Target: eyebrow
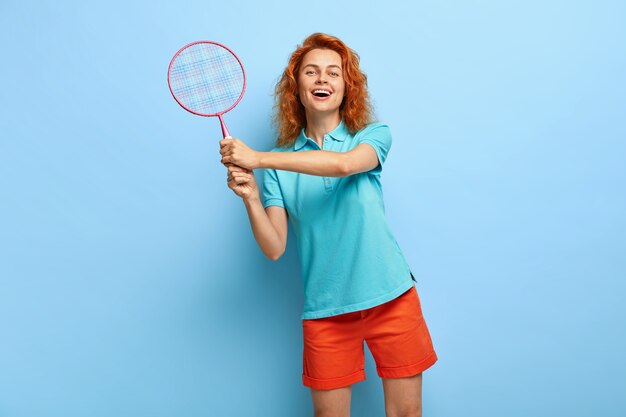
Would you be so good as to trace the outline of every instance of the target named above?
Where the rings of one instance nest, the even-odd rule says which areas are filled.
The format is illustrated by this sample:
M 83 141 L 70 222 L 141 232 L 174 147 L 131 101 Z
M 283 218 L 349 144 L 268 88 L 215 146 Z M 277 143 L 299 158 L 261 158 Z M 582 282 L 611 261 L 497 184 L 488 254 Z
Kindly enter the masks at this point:
M 317 68 L 319 68 L 319 66 L 314 64 L 308 64 L 303 67 L 304 68 L 309 67 L 309 66 Z M 332 64 L 334 65 L 329 65 L 328 68 L 333 67 L 337 68 L 341 70 L 342 68 L 340 66 L 336 65 Z

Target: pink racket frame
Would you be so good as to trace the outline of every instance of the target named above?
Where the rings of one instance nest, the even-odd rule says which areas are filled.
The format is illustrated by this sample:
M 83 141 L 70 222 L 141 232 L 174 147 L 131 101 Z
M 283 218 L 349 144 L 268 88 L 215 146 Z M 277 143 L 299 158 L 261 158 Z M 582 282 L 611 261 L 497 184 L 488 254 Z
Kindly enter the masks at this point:
M 222 115 L 235 107 L 242 99 L 246 88 L 246 76 L 244 68 L 240 59 L 231 49 L 217 42 L 204 40 L 190 43 L 182 47 L 173 57 L 168 67 L 168 86 L 173 97 L 179 105 L 189 112 L 199 116 L 210 117 L 217 116 L 220 122 L 224 138 L 232 138 L 223 120 Z M 231 53 L 237 60 L 241 68 L 243 76 L 243 86 L 241 94 L 234 104 L 225 110 L 214 114 L 207 114 L 199 113 L 188 108 L 180 101 L 178 99 L 174 93 L 170 81 L 170 73 L 172 65 L 178 56 L 187 48 L 197 44 L 203 44 L 203 43 L 216 45 L 225 49 Z

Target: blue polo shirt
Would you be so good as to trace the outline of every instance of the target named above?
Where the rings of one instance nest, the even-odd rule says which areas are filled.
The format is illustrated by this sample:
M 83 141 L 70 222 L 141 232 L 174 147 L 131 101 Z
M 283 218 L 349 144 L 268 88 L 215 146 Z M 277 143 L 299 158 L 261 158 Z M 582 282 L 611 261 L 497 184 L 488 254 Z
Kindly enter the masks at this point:
M 370 308 L 394 299 L 413 286 L 412 276 L 407 262 L 386 221 L 381 182 L 382 165 L 387 157 L 392 141 L 388 125 L 374 122 L 352 136 L 343 121 L 335 129 L 324 136 L 322 149 L 312 140 L 306 136 L 303 129 L 293 145 L 287 148 L 275 147 L 270 152 L 303 152 L 321 149 L 336 152 L 347 152 L 363 142 L 371 145 L 378 155 L 379 165 L 370 171 L 342 177 L 324 177 L 283 170 L 264 169 L 262 206 L 279 206 L 285 208 L 294 231 L 300 256 L 304 291 L 304 310 L 300 319 L 312 319 L 332 316 Z

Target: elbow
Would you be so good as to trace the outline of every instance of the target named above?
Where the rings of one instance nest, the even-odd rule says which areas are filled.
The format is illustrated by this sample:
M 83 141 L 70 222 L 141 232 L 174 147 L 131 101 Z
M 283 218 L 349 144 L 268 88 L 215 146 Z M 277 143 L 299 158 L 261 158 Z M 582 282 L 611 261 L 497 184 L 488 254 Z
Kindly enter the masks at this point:
M 284 249 L 283 251 L 279 253 L 265 254 L 268 259 L 272 261 L 276 261 L 280 259 L 284 253 Z

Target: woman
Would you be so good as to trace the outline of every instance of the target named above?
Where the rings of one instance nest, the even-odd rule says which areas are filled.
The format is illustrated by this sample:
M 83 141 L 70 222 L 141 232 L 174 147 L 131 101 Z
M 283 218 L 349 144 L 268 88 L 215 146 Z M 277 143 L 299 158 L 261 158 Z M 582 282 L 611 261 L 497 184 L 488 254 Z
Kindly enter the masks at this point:
M 269 259 L 278 260 L 285 251 L 289 218 L 294 229 L 301 259 L 305 299 L 302 317 L 304 342 L 302 383 L 310 387 L 316 416 L 329 414 L 349 416 L 351 385 L 365 379 L 363 340 L 368 344 L 383 383 L 387 416 L 421 415 L 421 372 L 433 365 L 437 359 L 409 267 L 385 219 L 380 174 L 391 144 L 389 128 L 381 123 L 372 123 L 366 76 L 359 70 L 359 56 L 339 39 L 325 34 L 317 33 L 308 37 L 291 56 L 288 65 L 276 87 L 276 118 L 279 134 L 276 147 L 269 152 L 256 152 L 239 139 L 225 139 L 220 142 L 222 161 L 228 168 L 227 186 L 243 199 L 257 244 Z M 261 199 L 252 169 L 265 168 Z

